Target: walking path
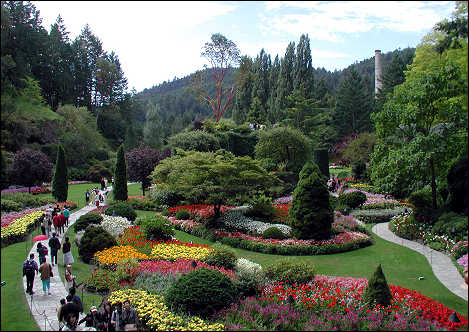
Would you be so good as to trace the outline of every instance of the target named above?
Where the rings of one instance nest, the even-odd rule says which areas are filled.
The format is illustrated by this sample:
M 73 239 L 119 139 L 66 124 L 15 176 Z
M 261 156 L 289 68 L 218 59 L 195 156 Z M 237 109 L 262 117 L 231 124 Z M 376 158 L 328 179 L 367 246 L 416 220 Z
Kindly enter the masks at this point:
M 35 295 L 30 295 L 26 293 L 26 278 L 23 277 L 23 283 L 24 293 L 30 309 L 31 314 L 34 318 L 41 331 L 59 331 L 59 323 L 57 317 L 57 308 L 60 304 L 60 300 L 68 295 L 68 288 L 66 291 L 64 283 L 60 277 L 58 269 L 59 264 L 63 265 L 63 261 L 58 260 L 58 264 L 53 267 L 53 272 L 54 276 L 50 278 L 50 289 L 51 295 L 43 295 L 42 282 L 39 274 L 35 276 L 33 288 Z M 90 204 L 75 212 L 70 214 L 68 227 L 64 227 L 65 229 L 64 234 L 57 235 L 62 245 L 64 241 L 63 235 L 67 232 L 68 228 L 72 226 L 78 218 L 96 208 L 96 203 L 90 200 Z M 34 244 L 27 256 L 28 259 L 31 253 L 34 253 L 36 262 L 39 267 L 39 256 L 37 252 L 37 244 Z M 48 244 L 48 240 L 39 241 L 48 248 L 47 262 L 52 263 L 50 259 L 51 249 Z M 87 313 L 88 308 L 84 308 L 84 313 L 79 315 L 81 320 Z M 106 200 L 99 205 L 102 206 L 106 204 Z M 106 190 L 112 190 L 112 185 Z M 79 257 L 74 257 L 75 262 Z M 72 270 L 73 272 L 73 263 Z
M 409 248 L 425 256 L 429 262 L 436 277 L 453 293 L 467 301 L 468 299 L 468 288 L 459 272 L 449 257 L 441 252 L 434 250 L 429 247 L 419 243 L 398 237 L 388 229 L 388 223 L 379 223 L 373 226 L 372 231 L 380 237 L 386 240 Z

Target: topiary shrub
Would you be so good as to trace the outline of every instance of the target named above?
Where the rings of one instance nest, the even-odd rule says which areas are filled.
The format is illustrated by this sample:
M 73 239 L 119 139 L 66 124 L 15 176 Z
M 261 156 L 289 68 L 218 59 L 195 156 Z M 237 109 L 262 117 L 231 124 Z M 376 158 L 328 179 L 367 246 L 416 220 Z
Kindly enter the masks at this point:
M 375 272 L 369 281 L 364 293 L 364 299 L 369 305 L 373 307 L 379 304 L 382 306 L 387 306 L 391 303 L 392 295 L 388 285 L 385 277 L 382 271 L 381 264 L 377 268 Z
M 235 267 L 237 259 L 235 254 L 227 247 L 220 244 L 221 243 L 216 243 L 212 246 L 213 250 L 211 252 L 204 260 L 207 264 L 218 267 L 223 267 L 226 269 L 232 270 Z
M 293 284 L 293 283 L 300 284 L 306 283 L 314 279 L 315 275 L 315 268 L 303 262 L 294 262 L 290 260 L 282 260 L 270 265 L 265 268 L 265 274 L 267 278 L 273 281 L 280 281 L 288 283 Z
M 114 214 L 117 216 L 121 216 L 126 218 L 130 221 L 135 221 L 137 215 L 135 211 L 132 207 L 132 205 L 126 202 L 122 202 L 118 201 L 118 202 L 113 203 L 105 210 L 105 214 L 111 216 Z
M 181 210 L 180 210 L 176 213 L 175 218 L 179 220 L 186 220 L 190 218 L 190 214 L 187 210 L 183 209 Z
M 272 206 L 272 199 L 269 197 L 264 196 L 266 195 L 262 195 L 250 201 L 250 208 L 246 212 L 246 216 L 255 218 L 259 218 L 270 221 L 276 216 L 277 212 L 276 208 Z
M 117 245 L 115 238 L 103 228 L 99 226 L 89 226 L 86 230 L 83 236 L 80 241 L 79 248 L 79 254 L 82 258 L 85 263 L 90 263 L 91 260 L 96 252 L 112 247 Z
M 339 197 L 339 202 L 347 206 L 352 209 L 358 208 L 360 206 L 364 203 L 366 202 L 367 198 L 365 194 L 363 192 L 359 191 L 355 191 L 350 193 L 345 194 L 341 194 Z
M 183 276 L 178 280 L 173 283 L 166 293 L 165 300 L 167 306 L 177 312 L 198 316 L 204 318 L 208 318 L 216 312 L 230 305 L 236 297 L 237 293 L 237 289 L 231 280 L 220 272 L 204 268 L 201 268 L 190 272 Z
M 426 189 L 422 189 L 414 192 L 410 194 L 407 201 L 414 205 L 414 210 L 413 210 L 416 220 L 431 223 L 436 217 L 437 211 L 434 210 L 432 204 L 432 195 L 430 190 Z
M 267 229 L 262 233 L 262 238 L 267 239 L 285 239 L 286 237 L 284 233 L 276 227 L 271 227 Z
M 463 215 L 468 216 L 469 206 L 469 194 L 467 189 L 469 184 L 469 172 L 467 152 L 456 162 L 452 165 L 449 171 L 447 176 L 447 180 L 449 195 L 449 206 L 451 210 L 455 212 L 465 214 Z
M 168 220 L 161 216 L 155 215 L 156 216 L 146 217 L 139 219 L 139 224 L 148 239 L 153 240 L 169 240 L 174 236 L 174 232 L 173 227 Z
M 331 229 L 333 221 L 333 212 L 329 202 L 329 194 L 326 182 L 326 178 L 322 175 L 317 165 L 310 161 L 306 163 L 300 173 L 298 184 L 294 191 L 292 205 L 290 209 L 290 217 L 293 234 L 300 239 L 313 239 L 318 240 L 329 239 L 331 235 Z
M 102 222 L 103 218 L 99 213 L 90 212 L 86 214 L 79 217 L 77 221 L 75 222 L 74 227 L 75 232 L 78 232 L 84 230 L 90 225 L 98 225 Z

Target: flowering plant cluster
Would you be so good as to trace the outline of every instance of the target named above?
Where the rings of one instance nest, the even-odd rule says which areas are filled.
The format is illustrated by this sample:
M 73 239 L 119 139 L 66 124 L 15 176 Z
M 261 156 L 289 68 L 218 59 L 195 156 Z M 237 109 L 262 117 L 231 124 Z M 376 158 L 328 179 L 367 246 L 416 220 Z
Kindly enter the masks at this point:
M 334 221 L 332 225 L 332 228 L 339 232 L 354 231 L 359 230 L 359 221 L 356 219 L 351 215 L 344 215 L 340 212 L 335 210 L 334 215 Z
M 293 197 L 291 194 L 290 196 L 286 196 L 278 198 L 273 201 L 276 204 L 287 204 L 292 202 L 293 198 Z
M 145 254 L 150 255 L 153 245 L 157 243 L 157 240 L 149 240 L 145 238 L 145 234 L 142 232 L 138 226 L 128 227 L 128 228 L 124 229 L 124 233 L 119 238 L 118 243 L 121 245 L 128 245 L 134 247 L 138 251 Z
M 109 206 L 108 204 L 104 205 L 103 205 L 98 208 L 96 208 L 90 211 L 89 213 L 95 213 L 102 214 L 102 212 L 106 210 Z
M 172 330 L 207 331 L 225 330 L 225 326 L 219 323 L 209 324 L 198 317 L 190 316 L 180 316 L 174 314 L 165 306 L 163 296 L 149 294 L 148 292 L 140 290 L 127 289 L 114 291 L 108 296 L 108 301 L 113 305 L 119 302 L 123 303 L 128 298 L 132 307 L 136 310 L 141 321 L 146 325 L 147 329 L 167 331 Z
M 275 227 L 279 229 L 284 235 L 289 236 L 291 232 L 291 227 L 287 225 L 281 224 L 273 224 L 260 221 L 257 221 L 245 216 L 241 210 L 237 209 L 233 209 L 223 214 L 219 220 L 223 225 L 229 229 L 244 232 L 250 234 L 260 235 L 267 229 L 271 227 Z
M 1 190 L 1 194 L 9 194 L 13 193 L 22 192 L 28 193 L 29 192 L 29 188 L 27 187 L 20 187 L 22 188 L 10 189 L 5 189 Z M 39 186 L 35 186 L 31 187 L 31 192 L 33 192 L 35 190 L 39 190 L 42 188 Z
M 457 259 L 468 253 L 468 241 L 458 241 L 453 247 L 450 252 L 451 256 Z
M 150 258 L 146 255 L 137 251 L 134 247 L 130 246 L 114 246 L 112 247 L 101 251 L 95 252 L 94 257 L 96 262 L 101 265 L 107 265 L 116 264 L 122 261 L 134 258 L 137 259 L 148 259 Z
M 277 218 L 284 222 L 286 221 L 289 213 L 289 210 L 291 206 L 291 204 L 273 204 L 273 205 L 277 210 L 276 218 Z
M 36 188 L 31 190 L 31 194 L 35 195 L 43 193 L 50 193 L 51 191 L 51 187 L 42 186 L 38 188 Z
M 27 209 L 23 210 L 19 212 L 15 212 L 1 215 L 1 220 L 2 234 L 3 232 L 3 227 L 7 227 L 8 226 L 17 219 L 36 211 L 43 211 L 48 207 L 46 206 L 42 206 L 42 207 Z
M 387 195 L 370 193 L 366 191 L 354 188 L 350 189 L 348 189 L 344 190 L 344 194 L 347 194 L 356 191 L 360 191 L 364 193 L 366 195 L 367 199 L 363 206 L 387 203 L 394 203 L 398 204 L 400 203 L 396 200 L 392 198 L 385 196 Z
M 89 278 L 86 279 L 82 282 L 88 287 L 93 287 L 97 290 L 104 289 L 114 290 L 118 288 L 118 280 L 115 272 L 111 270 L 99 268 L 92 272 Z
M 91 181 L 81 180 L 83 181 L 69 181 L 68 183 L 69 185 L 80 184 L 88 184 L 93 182 Z
M 124 232 L 125 229 L 132 226 L 131 222 L 126 218 L 124 217 L 103 215 L 103 219 L 101 223 L 101 226 L 107 231 L 115 237 L 117 237 Z
M 191 229 L 195 227 L 202 226 L 203 224 L 199 222 L 192 220 L 193 219 L 181 220 L 177 219 L 174 217 L 162 216 L 165 218 L 169 220 L 169 222 L 170 222 L 175 225 L 178 225 L 180 229 L 187 232 L 191 230 Z M 159 215 L 161 215 L 161 213 L 156 213 Z
M 227 276 L 232 279 L 235 278 L 233 270 L 227 270 L 222 267 L 222 268 L 211 266 L 202 261 L 193 261 L 195 260 L 184 258 L 179 258 L 174 261 L 162 260 L 140 261 L 140 271 L 143 272 L 152 272 L 150 273 L 159 272 L 165 274 L 169 273 L 173 274 L 177 273 L 181 273 L 185 274 L 196 269 L 205 268 L 219 271 Z M 195 267 L 193 266 L 194 262 L 196 263 Z
M 175 214 L 179 211 L 184 209 L 188 211 L 191 215 L 196 215 L 205 219 L 214 215 L 214 210 L 213 205 L 195 204 L 191 204 L 187 205 L 179 206 L 168 208 L 168 211 L 173 214 Z M 233 207 L 221 205 L 220 212 L 222 213 Z
M 468 267 L 468 254 L 466 254 L 464 255 L 457 260 L 457 263 L 463 267 L 466 268 Z
M 208 256 L 212 251 L 211 247 L 206 245 L 186 243 L 176 240 L 169 240 L 169 241 L 158 243 L 154 245 L 150 255 L 154 258 L 171 260 L 175 260 L 179 258 L 184 258 L 196 260 L 202 260 Z
M 24 236 L 35 224 L 44 213 L 44 211 L 36 211 L 29 213 L 15 219 L 5 227 L 3 225 L 3 220 L 2 222 L 1 235 L 2 245 L 4 241 L 7 242 L 11 239 Z

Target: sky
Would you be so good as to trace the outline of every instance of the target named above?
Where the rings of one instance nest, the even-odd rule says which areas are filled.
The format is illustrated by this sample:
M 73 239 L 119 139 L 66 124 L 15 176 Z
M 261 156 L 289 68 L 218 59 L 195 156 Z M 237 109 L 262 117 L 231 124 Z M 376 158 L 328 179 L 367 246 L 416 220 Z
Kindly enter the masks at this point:
M 455 8 L 455 1 L 238 1 L 211 1 L 207 2 L 183 1 L 32 1 L 40 13 L 43 27 L 48 31 L 60 13 L 72 40 L 78 36 L 85 25 L 89 24 L 91 30 L 101 41 L 106 52 L 114 51 L 118 56 L 130 90 L 134 88 L 139 92 L 175 78 L 182 78 L 209 64 L 208 60 L 201 56 L 202 49 L 214 33 L 220 33 L 237 45 L 241 54 L 255 58 L 263 48 L 274 59 L 276 55 L 283 58 L 287 45 L 292 41 L 297 44 L 302 34 L 309 35 L 313 67 L 332 71 L 343 69 L 356 62 L 373 57 L 377 48 L 384 53 L 408 47 L 416 47 L 437 22 L 450 17 Z

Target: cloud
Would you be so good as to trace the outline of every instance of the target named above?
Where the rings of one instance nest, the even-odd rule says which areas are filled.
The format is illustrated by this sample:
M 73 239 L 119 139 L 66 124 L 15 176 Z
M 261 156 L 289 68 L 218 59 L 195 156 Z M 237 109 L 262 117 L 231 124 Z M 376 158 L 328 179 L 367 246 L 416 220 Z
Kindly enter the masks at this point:
M 266 3 L 265 7 L 268 14 L 261 17 L 264 31 L 273 31 L 282 32 L 298 36 L 304 33 L 308 33 L 312 39 L 325 40 L 336 42 L 342 41 L 346 34 L 367 32 L 377 29 L 388 29 L 398 32 L 420 32 L 431 29 L 437 22 L 449 16 L 455 4 L 448 1 L 432 2 L 402 1 L 398 2 L 382 1 L 325 2 L 315 1 L 300 2 L 296 1 L 282 1 L 274 4 Z

